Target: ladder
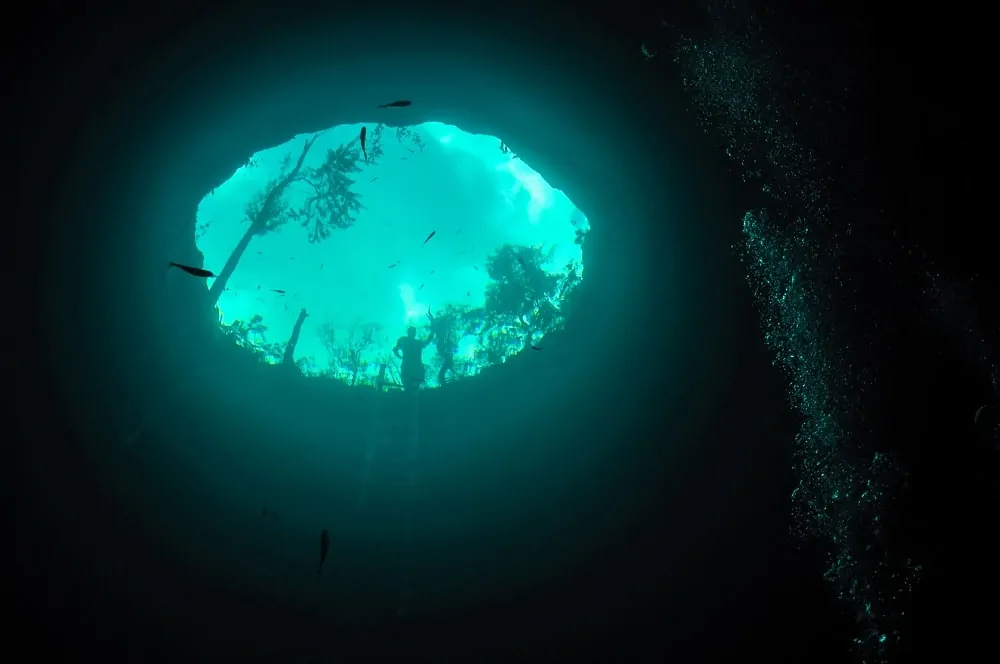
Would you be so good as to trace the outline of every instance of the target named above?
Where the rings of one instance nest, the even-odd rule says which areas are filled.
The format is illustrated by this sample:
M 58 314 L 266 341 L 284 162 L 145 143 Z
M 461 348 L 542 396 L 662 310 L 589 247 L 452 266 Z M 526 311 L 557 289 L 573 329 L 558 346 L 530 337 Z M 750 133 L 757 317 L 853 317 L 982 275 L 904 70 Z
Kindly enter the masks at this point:
M 418 487 L 419 439 L 419 390 L 404 391 L 395 383 L 381 385 L 375 401 L 369 427 L 362 472 L 358 493 L 358 507 L 379 517 L 394 537 L 399 579 L 396 613 L 401 616 L 408 614 L 412 597 L 412 552 L 414 543 L 416 494 Z

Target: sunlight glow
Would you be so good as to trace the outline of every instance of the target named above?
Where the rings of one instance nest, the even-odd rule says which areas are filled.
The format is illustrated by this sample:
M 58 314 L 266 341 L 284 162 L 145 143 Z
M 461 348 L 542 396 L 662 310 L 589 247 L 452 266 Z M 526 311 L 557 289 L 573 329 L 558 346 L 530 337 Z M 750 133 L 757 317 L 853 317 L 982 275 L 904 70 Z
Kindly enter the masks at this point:
M 417 327 L 420 339 L 432 331 L 428 310 L 433 311 L 436 337 L 423 353 L 429 388 L 439 384 L 439 370 L 448 382 L 471 376 L 523 349 L 564 325 L 568 304 L 583 278 L 582 245 L 590 225 L 585 215 L 495 137 L 468 134 L 455 127 L 436 123 L 397 128 L 367 123 L 367 162 L 362 156 L 358 136 L 362 125 L 337 126 L 320 134 L 262 226 L 260 204 L 272 187 L 290 173 L 310 137 L 302 136 L 255 155 L 228 180 L 200 202 L 194 231 L 207 268 L 218 273 L 248 228 L 259 227 L 217 301 L 220 324 L 233 340 L 270 363 L 280 363 L 301 311 L 306 313 L 294 352 L 295 362 L 304 375 L 332 377 L 351 384 L 371 384 L 382 362 L 397 363 L 390 351 L 409 324 Z

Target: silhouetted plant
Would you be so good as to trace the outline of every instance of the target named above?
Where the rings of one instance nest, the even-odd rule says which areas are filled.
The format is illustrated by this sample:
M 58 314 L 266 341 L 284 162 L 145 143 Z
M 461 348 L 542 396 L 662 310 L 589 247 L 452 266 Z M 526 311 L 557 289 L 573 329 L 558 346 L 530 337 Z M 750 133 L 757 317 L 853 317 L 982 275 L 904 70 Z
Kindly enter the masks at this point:
M 380 159 L 384 155 L 383 142 L 383 134 L 385 125 L 379 122 L 371 133 L 371 138 L 368 142 L 367 148 L 368 154 L 368 160 L 367 165 L 376 165 Z
M 273 231 L 293 217 L 293 212 L 284 198 L 284 194 L 289 184 L 299 179 L 305 158 L 318 137 L 315 135 L 306 141 L 295 164 L 292 164 L 290 155 L 283 161 L 281 175 L 269 181 L 267 185 L 254 196 L 246 208 L 247 219 L 250 224 L 210 288 L 211 301 L 216 302 L 226 287 L 240 260 L 254 237 Z
M 320 339 L 327 351 L 332 375 L 350 385 L 357 385 L 372 382 L 367 375 L 370 362 L 365 356 L 366 351 L 375 346 L 376 338 L 381 326 L 376 323 L 364 323 L 357 321 L 341 329 L 328 322 L 321 325 L 318 331 Z
M 559 282 L 559 277 L 546 272 L 541 266 L 546 257 L 537 249 L 531 247 L 504 245 L 488 258 L 486 265 L 488 274 L 493 281 L 486 288 L 486 311 L 491 323 L 495 325 L 514 319 L 524 322 L 523 317 L 534 311 L 542 301 L 554 294 Z
M 245 322 L 241 320 L 236 320 L 230 324 L 223 327 L 223 332 L 235 342 L 238 346 L 245 347 L 252 347 L 252 343 L 249 338 L 249 325 Z
M 310 185 L 313 191 L 299 210 L 292 214 L 308 231 L 309 243 L 316 243 L 326 239 L 334 229 L 342 229 L 350 227 L 356 220 L 357 214 L 367 208 L 360 202 L 360 195 L 351 190 L 351 186 L 357 182 L 349 176 L 362 170 L 358 164 L 359 158 L 358 139 L 354 139 L 334 150 L 328 150 L 324 164 L 308 170 L 300 180 Z
M 416 147 L 422 152 L 426 145 L 419 133 L 408 127 L 396 127 L 396 140 L 400 143 L 407 141 Z
M 296 360 L 296 365 L 303 376 L 313 377 L 321 374 L 321 371 L 314 357 L 303 357 Z
M 263 322 L 263 316 L 260 314 L 254 314 L 249 322 L 247 330 L 249 340 L 257 344 L 261 344 L 264 343 L 266 332 L 268 328 Z
M 285 344 L 278 342 L 270 342 L 260 346 L 259 351 L 265 360 L 270 364 L 280 364 L 284 354 Z

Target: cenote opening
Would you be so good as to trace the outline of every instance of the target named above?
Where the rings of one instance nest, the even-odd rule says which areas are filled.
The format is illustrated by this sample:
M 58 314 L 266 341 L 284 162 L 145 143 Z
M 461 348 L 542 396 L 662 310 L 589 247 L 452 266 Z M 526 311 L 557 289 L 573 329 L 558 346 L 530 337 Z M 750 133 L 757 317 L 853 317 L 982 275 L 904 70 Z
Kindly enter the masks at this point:
M 206 265 L 218 265 L 219 277 L 206 280 L 225 333 L 235 344 L 255 350 L 266 363 L 294 365 L 304 376 L 332 378 L 353 386 L 432 387 L 473 376 L 521 351 L 543 351 L 545 334 L 563 327 L 584 274 L 582 244 L 590 228 L 586 215 L 496 137 L 470 134 L 441 123 L 394 127 L 372 123 L 336 127 L 256 153 L 227 180 L 200 200 L 194 232 Z M 398 340 L 413 326 L 415 343 Z
M 30 449 L 39 518 L 83 580 L 72 614 L 87 626 L 84 649 L 133 656 L 139 640 L 169 660 L 394 661 L 621 661 L 632 629 L 658 635 L 657 657 L 692 649 L 760 648 L 771 633 L 788 636 L 781 613 L 753 625 L 762 594 L 799 601 L 806 562 L 787 564 L 787 448 L 798 423 L 788 412 L 785 385 L 760 339 L 760 317 L 733 246 L 739 244 L 751 189 L 687 112 L 690 93 L 637 42 L 626 47 L 556 6 L 456 12 L 376 5 L 321 16 L 242 11 L 234 21 L 212 16 L 165 52 L 123 33 L 129 48 L 149 49 L 108 74 L 98 59 L 72 77 L 94 109 L 90 128 L 60 163 L 67 183 L 44 267 L 47 353 L 63 417 L 37 419 L 66 450 Z M 410 366 L 422 380 L 408 381 L 399 343 L 411 326 L 420 347 Z M 216 278 L 194 277 L 169 263 L 210 270 Z M 410 106 L 379 108 L 401 98 Z

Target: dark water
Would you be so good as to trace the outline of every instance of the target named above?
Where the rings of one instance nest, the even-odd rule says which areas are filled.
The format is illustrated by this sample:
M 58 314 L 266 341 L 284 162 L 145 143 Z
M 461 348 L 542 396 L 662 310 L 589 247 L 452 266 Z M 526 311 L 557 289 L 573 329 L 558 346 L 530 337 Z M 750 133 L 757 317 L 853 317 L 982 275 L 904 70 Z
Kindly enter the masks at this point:
M 515 4 L 451 8 L 326 6 L 308 14 L 281 7 L 128 7 L 40 13 L 13 42 L 17 238 L 10 243 L 15 421 L 10 576 L 19 646 L 64 660 L 491 661 L 906 661 L 916 653 L 985 654 L 989 602 L 966 599 L 995 589 L 997 458 L 989 428 L 972 424 L 977 407 L 998 399 L 995 249 L 983 235 L 978 171 L 968 166 L 978 133 L 954 107 L 978 108 L 970 64 L 948 69 L 931 45 L 868 12 L 723 4 L 662 9 L 602 6 L 567 14 Z M 193 237 L 196 202 L 257 150 L 331 124 L 355 122 L 374 103 L 411 98 L 398 123 L 441 121 L 500 137 L 587 212 L 593 229 L 585 247 L 588 274 L 577 312 L 541 353 L 516 358 L 471 380 L 407 398 L 315 380 L 261 364 L 221 339 L 202 286 L 162 279 L 167 260 L 200 264 Z M 411 433 L 418 460 L 397 473 L 383 456 L 366 465 L 370 442 L 394 428 Z M 317 575 L 322 530 L 330 534 L 329 554 Z

